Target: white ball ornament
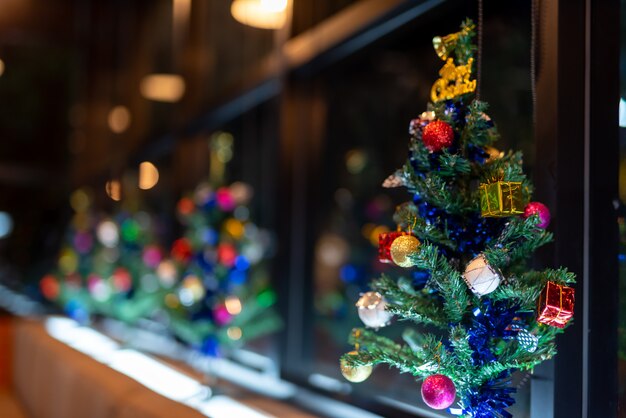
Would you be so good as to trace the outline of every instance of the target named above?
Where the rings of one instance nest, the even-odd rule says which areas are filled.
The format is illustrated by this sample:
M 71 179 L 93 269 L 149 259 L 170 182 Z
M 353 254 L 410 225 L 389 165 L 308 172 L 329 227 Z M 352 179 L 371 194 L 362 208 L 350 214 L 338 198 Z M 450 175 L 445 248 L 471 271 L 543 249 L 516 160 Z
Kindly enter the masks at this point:
M 387 302 L 383 296 L 377 292 L 371 291 L 363 294 L 356 303 L 356 307 L 358 308 L 358 314 L 363 323 L 368 327 L 377 329 L 388 325 L 394 315 L 386 310 Z
M 501 273 L 489 265 L 484 255 L 480 254 L 471 261 L 467 266 L 463 275 L 464 279 L 472 292 L 478 296 L 483 296 L 492 292 L 498 287 L 502 279 Z

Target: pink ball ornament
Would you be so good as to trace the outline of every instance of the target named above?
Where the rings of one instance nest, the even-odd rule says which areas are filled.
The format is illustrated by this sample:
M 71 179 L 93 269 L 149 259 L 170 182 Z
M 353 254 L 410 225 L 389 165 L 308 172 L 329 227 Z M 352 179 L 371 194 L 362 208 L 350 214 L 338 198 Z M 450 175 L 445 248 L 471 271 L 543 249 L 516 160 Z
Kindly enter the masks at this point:
M 523 216 L 525 219 L 533 215 L 538 215 L 539 219 L 537 226 L 544 229 L 548 227 L 551 217 L 550 212 L 547 206 L 542 203 L 538 202 L 529 202 L 525 208 Z
M 229 212 L 234 210 L 236 206 L 235 200 L 229 188 L 225 187 L 222 187 L 217 190 L 216 195 L 216 201 L 219 208 L 223 211 L 227 211 Z
M 228 311 L 225 305 L 223 304 L 219 304 L 214 310 L 213 314 L 214 320 L 218 326 L 222 326 L 227 324 L 232 320 L 232 316 Z
M 151 268 L 155 268 L 159 265 L 162 260 L 162 254 L 161 250 L 158 246 L 150 245 L 152 246 L 147 246 L 144 250 L 142 255 L 142 259 L 145 265 Z
M 423 383 L 421 389 L 422 398 L 429 407 L 439 410 L 447 408 L 454 402 L 456 395 L 456 389 L 454 384 L 451 379 L 446 376 L 439 374 L 435 374 L 426 378 Z

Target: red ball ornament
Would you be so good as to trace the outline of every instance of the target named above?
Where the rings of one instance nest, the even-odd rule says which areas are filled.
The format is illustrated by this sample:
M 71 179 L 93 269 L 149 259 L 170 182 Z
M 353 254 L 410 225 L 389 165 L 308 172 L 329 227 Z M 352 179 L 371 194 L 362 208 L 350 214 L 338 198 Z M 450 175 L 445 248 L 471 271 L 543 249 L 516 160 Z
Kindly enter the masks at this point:
M 437 120 L 429 123 L 424 129 L 422 135 L 422 139 L 427 149 L 428 149 L 432 152 L 438 152 L 445 148 L 451 147 L 454 137 L 454 130 L 448 123 Z
M 447 408 L 454 402 L 456 395 L 456 389 L 452 380 L 445 375 L 437 374 L 427 377 L 424 381 L 421 388 L 421 392 L 423 400 L 431 408 L 439 410 Z
M 180 262 L 185 263 L 189 261 L 193 257 L 193 252 L 191 244 L 188 239 L 184 238 L 180 238 L 175 241 L 172 245 L 171 254 L 174 259 Z
M 544 229 L 548 227 L 551 217 L 550 212 L 547 206 L 542 203 L 538 202 L 529 202 L 525 208 L 523 215 L 524 218 L 527 218 L 533 215 L 538 215 L 539 219 L 537 226 Z

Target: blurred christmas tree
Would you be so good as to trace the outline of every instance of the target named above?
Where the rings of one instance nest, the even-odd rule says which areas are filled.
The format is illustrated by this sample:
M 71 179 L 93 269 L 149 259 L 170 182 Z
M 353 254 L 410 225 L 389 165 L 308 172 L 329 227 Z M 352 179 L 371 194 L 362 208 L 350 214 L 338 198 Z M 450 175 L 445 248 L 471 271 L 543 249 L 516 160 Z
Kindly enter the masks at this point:
M 155 277 L 154 270 L 162 255 L 162 250 L 157 244 L 155 219 L 145 212 L 130 213 L 122 211 L 113 217 L 97 215 L 87 206 L 76 211 L 67 230 L 65 242 L 59 254 L 56 271 L 43 277 L 40 282 L 40 289 L 46 298 L 58 304 L 71 317 L 82 323 L 88 322 L 93 315 L 103 315 L 131 323 L 155 310 L 160 304 L 159 287 Z
M 533 186 L 523 173 L 521 153 L 517 152 L 501 153 L 491 146 L 498 138 L 497 130 L 486 113 L 487 104 L 474 99 L 474 24 L 468 19 L 459 32 L 433 40 L 436 52 L 445 63 L 432 89 L 429 109 L 410 123 L 409 159 L 404 167 L 385 180 L 384 187 L 406 186 L 414 201 L 399 206 L 394 217 L 399 230 L 379 236 L 379 260 L 421 272 L 427 279 L 425 283 L 406 278 L 394 280 L 384 275 L 372 283 L 372 291 L 364 294 L 357 303 L 358 313 L 367 327 L 376 330 L 389 324 L 394 317 L 415 323 L 419 329 L 407 328 L 403 334 L 404 343 L 400 344 L 369 329 L 354 329 L 350 339 L 356 350 L 341 357 L 341 371 L 348 380 L 356 383 L 368 378 L 375 364 L 385 363 L 424 380 L 421 391 L 424 402 L 434 409 L 447 409 L 459 397 L 458 406 L 449 409 L 450 413 L 467 417 L 511 417 L 505 409 L 514 403 L 509 377 L 517 370 L 528 370 L 556 354 L 555 335 L 567 326 L 573 314 L 574 294 L 568 284 L 574 283 L 576 277 L 564 269 L 536 271 L 528 269 L 527 262 L 535 250 L 552 239 L 552 234 L 546 231 L 550 218 L 548 209 L 541 203 L 529 202 Z
M 160 263 L 156 271 L 162 286 L 169 289 L 165 295 L 163 308 L 171 330 L 178 338 L 210 355 L 218 355 L 220 347 L 238 346 L 246 342 L 279 329 L 282 322 L 273 308 L 277 296 L 270 287 L 269 276 L 264 261 L 271 246 L 270 235 L 250 221 L 250 212 L 247 205 L 252 195 L 252 190 L 248 185 L 238 182 L 226 187 L 214 188 L 207 183 L 199 185 L 192 197 L 184 197 L 178 202 L 177 211 L 185 230 L 184 236 L 174 242 L 171 249 L 171 258 Z

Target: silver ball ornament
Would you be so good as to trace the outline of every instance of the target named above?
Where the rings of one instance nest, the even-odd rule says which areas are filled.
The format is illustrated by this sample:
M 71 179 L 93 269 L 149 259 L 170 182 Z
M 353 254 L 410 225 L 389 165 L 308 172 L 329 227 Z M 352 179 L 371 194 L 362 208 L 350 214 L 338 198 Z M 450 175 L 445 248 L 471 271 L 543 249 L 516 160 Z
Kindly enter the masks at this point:
M 371 291 L 363 294 L 359 299 L 356 304 L 358 310 L 358 314 L 363 323 L 368 327 L 377 329 L 388 325 L 393 316 L 394 315 L 386 310 L 387 302 L 385 298 L 378 292 Z

